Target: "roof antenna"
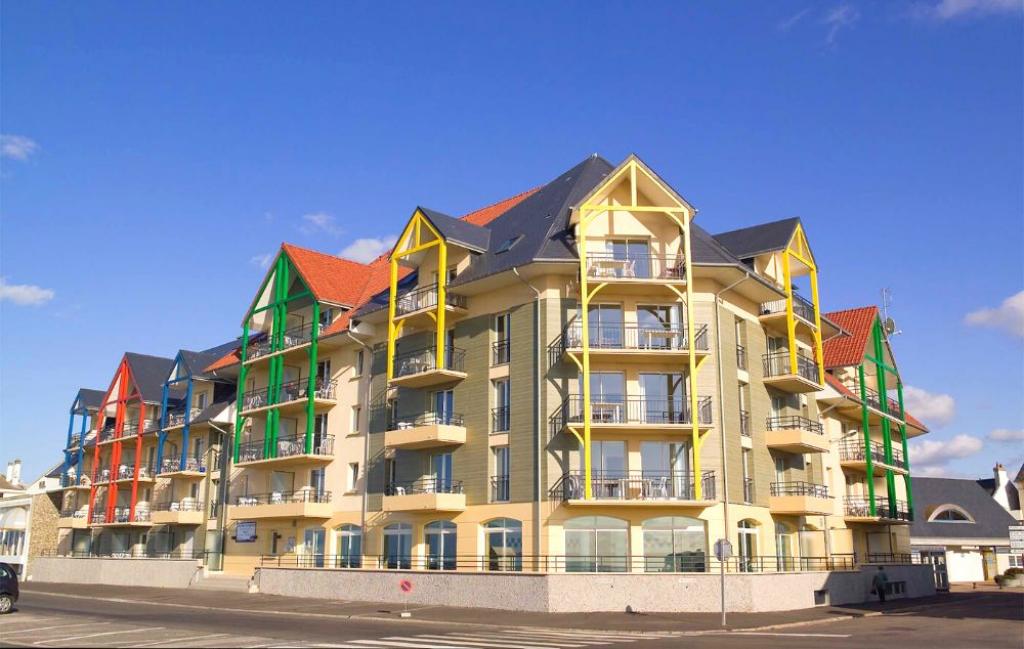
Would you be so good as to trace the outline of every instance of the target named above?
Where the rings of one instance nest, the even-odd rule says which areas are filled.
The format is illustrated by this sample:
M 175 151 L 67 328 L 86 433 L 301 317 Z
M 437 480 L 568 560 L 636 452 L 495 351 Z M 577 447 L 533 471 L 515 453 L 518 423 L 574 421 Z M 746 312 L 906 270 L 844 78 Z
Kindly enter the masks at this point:
M 898 329 L 894 320 L 889 315 L 889 308 L 893 303 L 892 290 L 888 287 L 881 289 L 882 303 L 882 314 L 883 328 L 889 338 L 902 334 L 902 330 Z

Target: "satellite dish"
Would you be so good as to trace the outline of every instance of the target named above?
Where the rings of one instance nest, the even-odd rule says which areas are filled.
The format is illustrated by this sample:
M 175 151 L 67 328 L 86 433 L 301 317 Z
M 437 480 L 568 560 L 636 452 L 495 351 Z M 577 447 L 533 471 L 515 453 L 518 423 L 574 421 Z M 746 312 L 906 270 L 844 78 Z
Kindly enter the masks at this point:
M 887 317 L 884 322 L 883 326 L 886 333 L 890 335 L 894 334 L 897 330 L 895 321 L 891 317 Z

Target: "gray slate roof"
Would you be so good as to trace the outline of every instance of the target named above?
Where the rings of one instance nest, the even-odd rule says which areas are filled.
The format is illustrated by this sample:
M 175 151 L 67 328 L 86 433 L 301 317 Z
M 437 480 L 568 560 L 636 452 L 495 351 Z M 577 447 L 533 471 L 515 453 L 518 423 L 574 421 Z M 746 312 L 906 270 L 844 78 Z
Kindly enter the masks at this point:
M 1008 504 L 1012 510 L 1020 509 L 1020 501 L 1018 492 L 1015 486 L 1011 483 L 1007 483 L 1003 488 Z M 996 482 L 994 478 L 976 480 L 977 482 L 989 495 L 994 495 L 996 488 Z
M 142 354 L 127 352 L 125 355 L 137 387 L 141 394 L 143 401 L 154 403 L 161 403 L 163 385 L 174 363 L 173 359 Z
M 85 410 L 95 410 L 99 408 L 106 394 L 104 391 L 100 390 L 81 388 L 78 392 L 75 402 L 76 412 L 81 412 Z
M 233 401 L 219 401 L 209 405 L 200 412 L 193 418 L 190 419 L 191 423 L 202 423 L 214 420 L 232 405 Z
M 912 483 L 915 517 L 910 529 L 913 539 L 944 538 L 1008 538 L 1008 526 L 1016 524 L 1014 518 L 996 502 L 976 480 L 963 479 L 914 477 Z M 959 506 L 974 518 L 975 523 L 941 522 L 928 522 L 928 518 L 935 508 L 946 503 Z
M 785 249 L 791 239 L 796 227 L 800 222 L 799 218 L 794 217 L 725 232 L 714 235 L 715 239 L 739 258 L 746 259 L 765 253 Z
M 239 340 L 235 339 L 208 349 L 200 351 L 184 350 L 179 350 L 179 354 L 183 362 L 188 370 L 194 378 L 206 376 L 202 373 L 206 367 L 240 346 Z
M 438 230 L 446 241 L 477 252 L 485 252 L 488 248 L 490 237 L 490 232 L 487 228 L 475 225 L 431 209 L 420 206 L 418 208 Z

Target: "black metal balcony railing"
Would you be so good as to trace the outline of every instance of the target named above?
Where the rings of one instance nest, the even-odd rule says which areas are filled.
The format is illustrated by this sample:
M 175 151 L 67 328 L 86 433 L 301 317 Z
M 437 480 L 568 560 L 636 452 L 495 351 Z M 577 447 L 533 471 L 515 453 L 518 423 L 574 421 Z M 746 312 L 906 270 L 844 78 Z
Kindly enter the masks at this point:
M 139 432 L 139 426 L 137 422 L 127 422 L 123 425 L 121 438 L 124 438 L 136 436 Z M 160 427 L 159 421 L 155 420 L 146 420 L 143 424 L 142 431 L 143 433 L 159 431 Z
M 632 253 L 622 254 L 597 252 L 588 254 L 586 264 L 588 278 L 605 279 L 636 279 L 659 280 L 676 280 L 685 279 L 685 266 L 683 256 Z
M 102 465 L 95 471 L 96 479 L 97 483 L 109 482 L 111 478 L 111 471 L 109 466 Z
M 746 437 L 751 437 L 750 414 L 747 410 L 739 410 L 740 435 Z
M 411 481 L 395 481 L 388 484 L 385 489 L 385 496 L 399 496 L 419 494 L 432 494 L 436 493 L 447 494 L 463 494 L 463 484 L 461 480 L 433 477 L 429 477 Z
M 94 512 L 91 518 L 91 524 L 106 524 L 106 514 L 102 512 Z
M 829 498 L 828 489 L 827 485 L 816 484 L 802 481 L 784 481 L 770 483 L 770 496 L 804 496 L 816 498 Z
M 491 488 L 491 502 L 510 502 L 510 480 L 508 475 L 501 475 L 499 476 L 492 476 L 490 480 Z
M 205 510 L 203 504 L 199 499 L 189 498 L 178 501 L 166 501 L 155 504 L 152 508 L 153 511 L 191 512 L 201 511 Z
M 306 455 L 306 438 L 304 434 L 277 438 L 276 449 L 270 449 L 270 453 L 265 452 L 265 440 L 261 439 L 244 442 L 239 445 L 239 463 Z M 314 433 L 312 441 L 312 447 L 310 455 L 323 456 L 329 456 L 333 454 L 333 435 L 324 435 Z
M 105 428 L 98 431 L 96 437 L 96 443 L 103 443 L 110 440 L 114 439 L 114 428 L 110 427 L 111 428 Z
M 798 295 L 793 294 L 793 307 L 794 315 L 799 317 L 813 324 L 815 320 L 813 304 Z M 785 299 L 761 303 L 760 310 L 761 315 L 768 315 L 772 314 L 785 313 L 787 309 Z
M 186 458 L 183 469 L 180 458 L 176 457 L 174 458 L 167 458 L 163 459 L 160 469 L 160 474 L 182 471 L 203 472 L 207 471 L 205 465 L 201 459 L 193 458 Z
M 240 495 L 235 498 L 235 505 L 240 507 L 297 503 L 331 503 L 331 492 L 308 487 L 294 491 L 278 491 L 266 493 Z
M 168 413 L 166 422 L 166 426 L 169 427 L 183 426 L 185 422 L 185 411 L 177 411 Z M 192 408 L 189 412 L 189 419 L 190 421 L 199 415 L 200 411 L 201 412 L 199 408 Z
M 396 300 L 395 311 L 395 316 L 401 316 L 425 309 L 434 308 L 438 306 L 438 287 L 436 283 L 423 287 L 398 295 Z M 466 309 L 467 301 L 465 296 L 446 290 L 445 295 L 445 301 L 446 305 L 462 309 Z
M 421 426 L 442 425 L 457 426 L 464 426 L 464 416 L 460 413 L 448 413 L 426 412 L 411 418 L 403 417 L 393 421 L 389 418 L 386 426 L 386 430 L 401 430 L 413 428 Z
M 260 340 L 249 342 L 246 349 L 246 361 L 253 360 L 270 354 L 275 351 L 280 351 L 306 344 L 312 341 L 312 322 L 306 324 L 295 326 L 285 330 L 281 335 L 279 348 L 274 351 L 272 338 L 269 334 Z
M 745 503 L 753 503 L 755 499 L 754 481 L 753 478 L 748 477 L 743 479 L 743 498 Z
M 120 464 L 114 478 L 116 480 L 125 480 L 134 479 L 135 475 L 135 462 L 129 459 L 126 463 Z M 140 464 L 138 471 L 139 477 L 144 479 L 156 476 L 154 465 L 146 464 Z
M 114 509 L 113 515 L 108 517 L 105 512 L 94 512 L 92 518 L 92 524 L 99 524 L 126 523 L 135 522 L 150 522 L 150 513 L 148 508 L 137 506 L 133 518 L 130 507 L 119 507 Z
M 737 344 L 736 347 L 736 356 L 737 368 L 741 370 L 747 370 L 747 354 L 746 349 L 743 345 Z
M 909 521 L 913 520 L 913 516 L 906 502 L 901 500 L 893 501 L 891 506 L 888 497 L 875 497 L 875 516 L 883 519 Z M 844 511 L 846 516 L 861 517 L 871 517 L 870 506 L 871 502 L 869 498 L 858 496 L 845 496 L 844 501 Z
M 764 374 L 765 378 L 783 376 L 792 374 L 791 361 L 791 354 L 787 351 L 764 354 L 762 357 Z M 819 379 L 818 364 L 811 358 L 797 352 L 796 356 L 797 366 L 797 375 L 807 380 L 817 383 Z
M 692 472 L 634 471 L 621 472 L 591 472 L 591 495 L 594 500 L 644 501 L 655 500 L 692 500 L 696 498 L 694 476 Z M 556 483 L 550 492 L 551 499 L 556 501 L 584 499 L 585 473 L 576 471 L 564 474 Z M 702 501 L 715 499 L 715 471 L 702 471 L 701 476 Z
M 71 507 L 69 508 L 63 508 L 60 512 L 60 518 L 86 518 L 88 514 L 87 508 L 79 508 Z
M 269 387 L 256 389 L 243 393 L 243 410 L 252 410 L 274 405 L 278 405 L 305 399 L 309 396 L 309 379 L 305 378 L 281 384 L 276 404 L 271 403 L 271 391 Z M 315 382 L 314 399 L 335 400 L 337 380 L 326 381 L 318 377 Z
M 82 486 L 89 486 L 89 478 L 85 476 L 78 477 L 74 472 L 70 472 L 66 475 L 62 475 L 60 481 L 61 487 Z
M 440 369 L 460 372 L 464 371 L 465 350 L 454 347 L 448 347 L 445 351 L 444 367 L 438 367 L 436 349 L 431 347 L 396 355 L 394 359 L 394 377 L 402 377 Z
M 814 421 L 802 416 L 793 415 L 791 416 L 771 416 L 766 419 L 766 430 L 770 431 L 789 430 L 800 430 L 821 435 L 824 433 L 822 423 Z
M 507 364 L 510 362 L 510 339 L 504 339 L 492 342 L 492 366 Z
M 508 432 L 510 429 L 510 406 L 503 406 L 501 407 L 496 407 L 492 409 L 492 421 L 491 432 L 494 433 Z
M 67 448 L 70 449 L 78 447 L 81 441 L 81 433 L 73 433 L 69 441 Z
M 680 397 L 668 399 L 614 395 L 591 396 L 591 424 L 692 424 L 689 400 Z M 583 424 L 583 401 L 581 395 L 570 395 L 562 405 L 562 424 Z M 698 399 L 698 424 L 710 425 L 712 421 L 712 403 L 710 395 Z
M 870 458 L 873 463 L 880 464 L 902 469 L 907 468 L 901 448 L 893 448 L 891 452 L 891 461 L 886 459 L 885 447 L 881 442 L 871 441 L 870 446 Z M 850 461 L 857 462 L 866 461 L 869 455 L 865 450 L 864 441 L 860 439 L 847 439 L 842 441 L 839 447 L 841 461 Z
M 592 351 L 603 350 L 617 350 L 684 351 L 689 349 L 687 337 L 688 330 L 685 325 L 668 327 L 656 326 L 644 326 L 629 324 L 609 324 L 589 323 L 588 328 L 589 347 Z M 581 349 L 583 341 L 582 322 L 578 321 L 569 322 L 556 344 L 562 349 Z M 707 324 L 695 327 L 694 349 L 705 352 L 709 350 L 708 333 Z

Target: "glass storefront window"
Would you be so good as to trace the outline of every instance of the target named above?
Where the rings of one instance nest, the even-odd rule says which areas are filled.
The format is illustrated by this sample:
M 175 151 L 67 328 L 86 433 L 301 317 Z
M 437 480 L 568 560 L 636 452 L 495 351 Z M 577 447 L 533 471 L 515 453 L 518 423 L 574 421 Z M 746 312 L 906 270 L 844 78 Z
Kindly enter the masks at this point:
M 645 572 L 702 572 L 706 570 L 707 541 L 704 521 L 687 517 L 660 517 L 644 521 L 643 526 Z
M 586 516 L 567 520 L 564 525 L 566 572 L 624 572 L 628 570 L 629 557 L 628 522 L 620 519 L 601 516 Z

